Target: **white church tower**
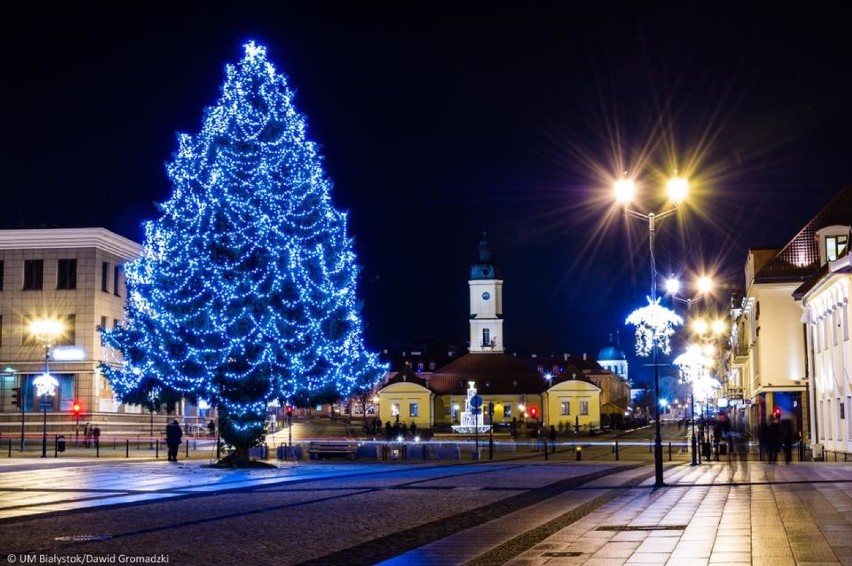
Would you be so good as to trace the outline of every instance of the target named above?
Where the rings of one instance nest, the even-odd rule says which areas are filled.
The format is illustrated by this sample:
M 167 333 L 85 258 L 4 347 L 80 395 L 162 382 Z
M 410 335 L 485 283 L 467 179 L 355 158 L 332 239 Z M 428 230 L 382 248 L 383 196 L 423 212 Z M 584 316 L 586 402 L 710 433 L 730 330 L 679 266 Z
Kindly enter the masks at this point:
M 469 289 L 470 293 L 470 341 L 469 352 L 474 353 L 504 353 L 503 328 L 502 295 L 503 282 L 499 269 L 493 264 L 492 251 L 484 233 L 483 238 L 480 242 L 478 263 L 473 264 L 470 269 Z

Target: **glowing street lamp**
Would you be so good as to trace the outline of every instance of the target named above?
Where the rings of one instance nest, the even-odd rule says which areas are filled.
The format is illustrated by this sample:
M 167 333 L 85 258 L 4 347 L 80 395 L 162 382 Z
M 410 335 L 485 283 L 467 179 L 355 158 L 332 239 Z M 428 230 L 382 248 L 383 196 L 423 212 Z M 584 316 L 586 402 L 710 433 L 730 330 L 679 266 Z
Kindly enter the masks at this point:
M 64 333 L 63 323 L 54 319 L 33 319 L 29 325 L 29 333 L 44 345 L 44 373 L 33 380 L 36 391 L 36 396 L 41 398 L 40 404 L 43 410 L 43 433 L 42 454 L 43 458 L 47 456 L 47 409 L 46 396 L 54 396 L 59 383 L 49 372 L 49 364 L 50 348 L 55 340 Z
M 672 275 L 666 281 L 665 286 L 667 294 L 669 294 L 673 301 L 677 301 L 687 305 L 687 316 L 691 316 L 692 307 L 699 300 L 708 297 L 714 288 L 715 284 L 711 277 L 705 275 L 699 276 L 695 282 L 696 294 L 688 298 L 684 298 L 678 295 L 682 286 L 680 282 L 676 277 Z M 692 460 L 691 465 L 695 466 L 700 463 L 700 459 L 695 431 L 695 393 L 693 388 L 691 395 L 691 413 L 692 421 L 691 425 L 692 433 L 691 443 L 692 453 Z M 707 332 L 708 327 L 701 327 L 702 322 L 698 322 L 700 330 L 695 329 L 696 320 L 693 323 L 693 330 L 699 334 L 703 334 Z M 695 381 L 683 379 L 686 381 L 692 383 Z M 684 359 L 684 363 L 688 362 Z M 694 359 L 691 363 L 695 363 Z
M 674 331 L 674 326 L 682 324 L 682 319 L 674 312 L 660 305 L 657 295 L 657 275 L 654 245 L 657 221 L 676 212 L 688 194 L 688 183 L 686 179 L 677 176 L 669 180 L 666 186 L 670 202 L 669 207 L 658 213 L 642 213 L 628 207 L 632 200 L 636 187 L 634 182 L 625 173 L 624 177 L 614 184 L 615 199 L 623 205 L 625 215 L 647 221 L 649 236 L 650 278 L 650 295 L 648 299 L 648 305 L 632 312 L 625 323 L 635 325 L 637 342 L 636 351 L 641 356 L 653 355 L 655 398 L 660 399 L 658 349 L 667 354 L 670 350 L 670 339 Z M 660 404 L 655 402 L 655 435 L 654 450 L 655 472 L 655 487 L 663 487 L 663 455 L 660 424 Z

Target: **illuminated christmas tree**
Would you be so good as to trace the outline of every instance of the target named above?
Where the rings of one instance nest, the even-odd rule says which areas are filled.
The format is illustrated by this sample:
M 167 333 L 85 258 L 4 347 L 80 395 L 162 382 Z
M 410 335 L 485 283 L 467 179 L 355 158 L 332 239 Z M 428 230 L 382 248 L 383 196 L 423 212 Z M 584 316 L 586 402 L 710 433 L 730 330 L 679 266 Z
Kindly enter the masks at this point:
M 222 437 L 244 454 L 261 440 L 269 402 L 353 394 L 375 384 L 384 370 L 374 354 L 365 350 L 356 292 L 358 269 L 351 239 L 347 235 L 347 216 L 331 206 L 331 181 L 325 176 L 316 145 L 307 139 L 305 118 L 293 106 L 293 92 L 268 60 L 265 48 L 252 42 L 245 45 L 245 56 L 237 66 L 228 66 L 220 100 L 205 111 L 202 129 L 197 135 L 182 134 L 168 173 L 173 186 L 172 198 L 160 206 L 162 217 L 147 224 L 143 256 L 125 267 L 128 295 L 124 322 L 114 330 L 102 331 L 103 342 L 122 354 L 120 362 L 101 365 L 119 398 L 130 401 L 157 387 L 216 403 L 220 412 Z

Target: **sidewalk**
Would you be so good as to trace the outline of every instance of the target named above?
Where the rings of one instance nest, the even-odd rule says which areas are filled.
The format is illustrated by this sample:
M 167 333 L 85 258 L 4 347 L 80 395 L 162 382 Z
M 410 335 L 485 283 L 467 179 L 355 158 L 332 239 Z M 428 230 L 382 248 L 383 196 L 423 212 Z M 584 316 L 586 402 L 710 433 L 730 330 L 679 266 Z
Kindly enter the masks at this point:
M 653 489 L 653 471 L 647 467 L 619 474 L 620 490 L 612 477 L 597 481 L 587 489 L 568 492 L 534 509 L 525 509 L 401 555 L 382 564 L 386 566 L 409 564 L 466 564 L 473 566 L 501 563 L 516 565 L 542 565 L 583 564 L 587 566 L 637 564 L 683 566 L 725 564 L 780 566 L 799 564 L 832 564 L 852 565 L 852 466 L 840 463 L 799 463 L 788 466 L 753 463 L 733 469 L 727 462 L 693 467 L 680 465 L 666 470 L 666 488 Z M 637 487 L 628 486 L 640 473 L 645 477 Z

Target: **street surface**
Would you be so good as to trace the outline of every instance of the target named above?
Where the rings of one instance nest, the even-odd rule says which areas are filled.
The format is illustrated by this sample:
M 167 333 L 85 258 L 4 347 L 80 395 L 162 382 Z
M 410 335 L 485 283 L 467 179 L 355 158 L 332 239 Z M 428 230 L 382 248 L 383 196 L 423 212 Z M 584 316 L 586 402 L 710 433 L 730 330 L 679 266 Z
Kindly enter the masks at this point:
M 648 461 L 574 460 L 572 451 L 558 451 L 547 463 L 533 451 L 494 462 L 289 462 L 268 470 L 232 471 L 209 468 L 202 459 L 172 464 L 163 460 L 14 458 L 0 460 L 0 558 L 8 563 L 65 563 L 90 561 L 185 564 L 505 564 L 767 564 L 852 564 L 852 468 L 846 463 L 794 463 L 790 465 L 734 461 L 690 466 L 687 460 L 666 462 L 666 487 L 653 489 L 653 467 Z

